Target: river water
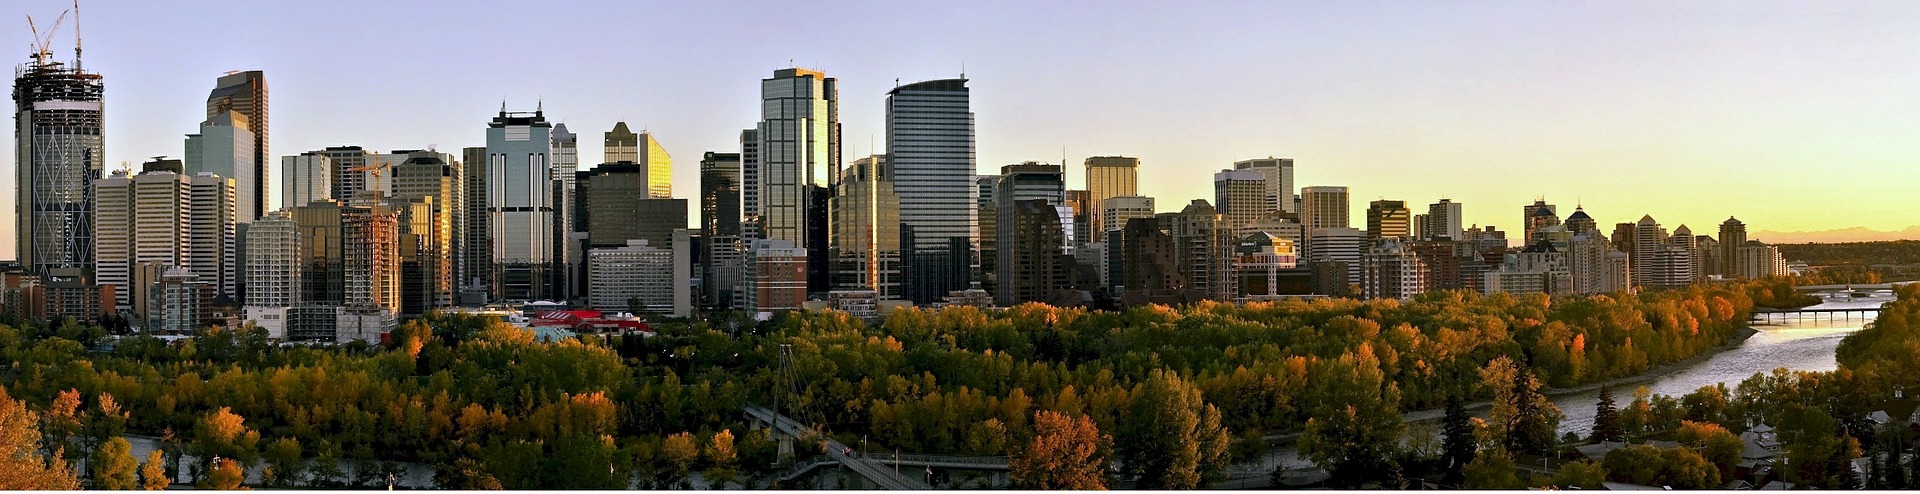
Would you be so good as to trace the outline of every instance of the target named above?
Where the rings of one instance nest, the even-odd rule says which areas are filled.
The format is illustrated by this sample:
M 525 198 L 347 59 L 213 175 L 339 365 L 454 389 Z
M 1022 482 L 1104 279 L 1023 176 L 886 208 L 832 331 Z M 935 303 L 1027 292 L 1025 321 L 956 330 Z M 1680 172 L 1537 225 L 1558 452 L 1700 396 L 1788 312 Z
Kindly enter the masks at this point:
M 1613 390 L 1616 406 L 1623 408 L 1631 402 L 1636 387 L 1645 386 L 1654 394 L 1678 397 L 1703 387 L 1724 383 L 1729 390 L 1756 373 L 1765 373 L 1777 368 L 1811 371 L 1829 371 L 1837 368 L 1835 357 L 1837 346 L 1844 337 L 1860 329 L 1877 314 L 1870 313 L 1864 318 L 1856 313 L 1849 319 L 1836 314 L 1831 321 L 1824 315 L 1780 323 L 1753 325 L 1758 332 L 1737 346 L 1644 383 L 1616 386 Z M 1590 433 L 1598 395 L 1598 390 L 1554 396 L 1553 400 L 1565 416 L 1560 427 L 1560 433 L 1572 432 L 1584 436 Z M 1867 297 L 1833 297 L 1808 309 L 1875 309 L 1894 298 L 1891 292 L 1882 290 Z

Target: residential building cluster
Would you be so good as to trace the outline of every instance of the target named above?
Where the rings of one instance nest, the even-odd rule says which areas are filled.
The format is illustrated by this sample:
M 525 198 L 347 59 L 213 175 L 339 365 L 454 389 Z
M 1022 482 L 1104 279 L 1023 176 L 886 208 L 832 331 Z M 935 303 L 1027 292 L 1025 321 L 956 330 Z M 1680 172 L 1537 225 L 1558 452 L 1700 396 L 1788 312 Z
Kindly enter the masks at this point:
M 1684 285 L 1705 279 L 1763 277 L 1787 272 L 1776 248 L 1747 239 L 1745 225 L 1730 217 L 1713 237 L 1678 227 L 1670 234 L 1649 216 L 1604 234 L 1582 208 L 1563 218 L 1544 199 L 1522 207 L 1518 239 L 1490 226 L 1462 225 L 1463 205 L 1442 197 L 1417 214 L 1406 200 L 1367 202 L 1364 225 L 1351 225 L 1353 196 L 1345 186 L 1295 184 L 1292 158 L 1241 160 L 1214 175 L 1214 198 L 1179 202 L 1141 195 L 1137 157 L 1095 155 L 1077 165 L 1032 161 L 1001 166 L 997 174 L 976 175 L 971 94 L 965 77 L 899 85 L 885 94 L 885 153 L 843 157 L 837 80 L 817 70 L 782 68 L 760 82 L 760 120 L 739 132 L 737 148 L 707 151 L 698 159 L 698 191 L 677 197 L 671 185 L 673 158 L 653 133 L 616 122 L 602 133 L 603 155 L 582 163 L 577 132 L 534 111 L 501 110 L 473 134 L 485 144 L 449 153 L 430 148 L 379 152 L 350 144 L 272 156 L 266 79 L 261 71 L 233 72 L 215 79 L 204 120 L 184 140 L 183 159 L 154 158 L 133 169 L 105 172 L 101 76 L 40 54 L 17 73 L 14 95 L 18 114 L 19 262 L 0 277 L 0 308 L 19 317 L 106 318 L 151 332 L 183 332 L 208 324 L 258 324 L 278 340 L 330 342 L 375 341 L 405 319 L 456 308 L 601 311 L 581 327 L 629 328 L 619 311 L 687 317 L 699 310 L 779 311 L 829 307 L 871 317 L 902 306 L 1049 304 L 1104 307 L 1206 300 L 1240 302 L 1327 296 L 1408 298 L 1433 289 L 1578 295 Z

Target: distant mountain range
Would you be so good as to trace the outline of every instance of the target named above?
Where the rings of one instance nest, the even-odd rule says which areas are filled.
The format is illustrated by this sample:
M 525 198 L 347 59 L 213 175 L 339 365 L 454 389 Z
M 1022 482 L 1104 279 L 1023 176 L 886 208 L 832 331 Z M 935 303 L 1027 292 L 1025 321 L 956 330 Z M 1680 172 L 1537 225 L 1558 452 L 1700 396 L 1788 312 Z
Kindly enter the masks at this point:
M 1920 240 L 1920 224 L 1897 231 L 1879 231 L 1861 227 L 1809 232 L 1787 232 L 1761 231 L 1750 233 L 1748 238 L 1773 244 L 1792 243 L 1830 243 L 1905 240 Z

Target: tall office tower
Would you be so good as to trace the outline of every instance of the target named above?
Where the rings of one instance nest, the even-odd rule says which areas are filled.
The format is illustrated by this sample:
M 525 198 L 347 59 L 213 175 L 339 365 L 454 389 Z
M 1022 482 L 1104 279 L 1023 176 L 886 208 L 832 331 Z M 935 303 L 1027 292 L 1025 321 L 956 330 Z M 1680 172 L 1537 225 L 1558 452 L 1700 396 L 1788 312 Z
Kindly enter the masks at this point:
M 612 163 L 624 161 L 638 163 L 642 162 L 639 158 L 639 135 L 631 131 L 624 121 L 617 122 L 611 131 L 604 133 L 603 148 L 603 163 Z
M 15 214 L 16 258 L 25 270 L 43 275 L 54 269 L 84 274 L 95 262 L 94 223 L 94 180 L 102 178 L 104 160 L 103 76 L 81 70 L 78 49 L 72 67 L 55 61 L 43 50 L 24 66 L 17 69 L 13 95 L 16 106 L 16 205 Z
M 760 191 L 759 172 L 760 168 L 759 133 L 756 129 L 747 129 L 742 131 L 740 138 L 741 184 L 741 211 L 743 240 L 760 238 Z
M 614 248 L 627 246 L 629 240 L 646 239 L 654 246 L 665 248 L 671 240 L 673 229 L 685 229 L 688 213 L 687 199 L 649 198 L 646 167 L 630 162 L 600 164 L 591 170 L 579 173 L 578 185 L 583 207 L 583 230 L 587 235 L 588 245 L 593 248 Z
M 1377 200 L 1369 203 L 1369 207 L 1367 211 L 1367 237 L 1369 242 L 1377 242 L 1380 238 L 1391 237 L 1398 237 L 1404 240 L 1413 240 L 1411 229 L 1411 213 L 1404 201 L 1386 200 Z
M 885 155 L 874 155 L 856 160 L 843 170 L 834 206 L 835 250 L 833 290 L 875 290 L 878 300 L 897 300 L 901 298 L 901 228 L 899 199 L 893 173 Z
M 1546 226 L 1552 226 L 1561 224 L 1561 220 L 1557 214 L 1557 206 L 1545 203 L 1543 199 L 1538 199 L 1533 203 L 1523 207 L 1523 243 L 1530 245 L 1540 240 L 1535 235 L 1535 231 Z
M 391 199 L 390 204 L 397 212 L 396 240 L 397 244 L 398 270 L 396 277 L 400 283 L 397 314 L 402 317 L 418 317 L 430 311 L 452 306 L 453 298 L 450 257 L 447 242 L 450 237 L 442 204 L 433 195 Z
M 255 161 L 258 154 L 254 148 L 257 142 L 246 115 L 231 110 L 210 116 L 199 127 L 199 133 L 187 135 L 185 139 L 184 167 L 187 176 L 209 173 L 234 179 L 236 183 L 236 203 L 239 223 L 249 223 L 265 211 L 264 199 L 268 193 L 255 189 L 263 183 L 255 176 L 264 172 L 264 166 Z
M 756 129 L 759 159 L 756 164 L 759 223 L 759 238 L 790 241 L 809 252 L 807 277 L 809 291 L 825 291 L 827 287 L 827 261 L 830 244 L 827 206 L 840 165 L 840 130 L 836 81 L 815 70 L 791 68 L 778 70 L 761 84 L 762 118 Z
M 1042 238 L 1054 238 L 1059 245 L 1067 243 L 1068 231 L 1062 229 L 1057 236 L 1048 236 L 1031 230 L 1051 223 L 1056 229 L 1069 226 L 1057 218 L 1050 223 L 1037 216 L 1043 208 L 1058 208 L 1065 201 L 1065 186 L 1062 166 L 1033 162 L 1002 166 L 1002 172 L 992 189 L 995 214 L 996 251 L 995 290 L 997 302 L 1006 305 L 1034 299 L 1020 296 L 1041 293 L 1039 286 L 1014 286 L 1006 281 L 1023 274 L 1014 272 L 1022 265 L 1037 267 L 1051 266 L 1046 264 L 1032 264 L 1047 262 L 1048 252 L 1054 251 L 1036 243 Z M 1016 209 L 1015 205 L 1025 201 L 1038 201 L 1037 205 Z M 1042 277 L 1025 279 L 1031 281 L 1049 277 L 1054 273 L 1026 273 Z M 1025 223 L 1018 225 L 1013 223 L 1020 213 L 1026 213 Z M 1022 253 L 1018 248 L 1041 249 Z M 1058 209 L 1047 209 L 1057 215 Z M 1016 246 L 1016 239 L 1025 243 Z M 1026 238 L 1014 238 L 1024 233 Z
M 581 199 L 576 196 L 576 180 L 579 169 L 578 136 L 568 130 L 564 123 L 554 125 L 549 134 L 552 183 L 551 194 L 553 210 L 551 246 L 552 257 L 550 264 L 547 299 L 570 300 L 578 295 L 579 276 L 584 269 L 584 254 L 569 240 L 573 232 L 575 204 Z
M 270 338 L 285 340 L 292 308 L 300 305 L 301 272 L 299 258 L 300 241 L 298 225 L 288 210 L 283 209 L 269 212 L 251 224 L 245 235 L 246 255 L 247 262 L 243 275 L 247 292 L 243 319 L 267 330 Z
M 1587 233 L 1598 233 L 1597 222 L 1586 213 L 1581 206 L 1576 206 L 1575 212 L 1566 218 L 1564 225 L 1569 233 L 1576 235 Z
M 308 152 L 295 156 L 282 156 L 280 209 L 302 206 L 312 201 L 333 199 L 332 195 L 333 163 L 329 157 L 319 152 Z
M 1362 295 L 1368 299 L 1409 299 L 1426 291 L 1426 278 L 1427 270 L 1419 256 L 1398 237 L 1383 237 L 1372 243 L 1363 260 Z
M 995 191 L 999 179 L 999 175 L 978 175 L 973 178 L 974 185 L 970 191 L 975 201 L 975 205 L 979 235 L 979 244 L 977 258 L 972 267 L 971 279 L 976 282 L 978 287 L 991 293 L 993 291 L 992 278 L 997 275 L 998 213 Z
M 449 154 L 432 151 L 411 151 L 391 168 L 392 204 L 401 209 L 402 269 L 408 273 L 404 280 L 406 296 L 402 314 L 413 315 L 430 309 L 453 306 L 456 287 L 455 266 L 461 257 L 466 219 L 463 166 Z M 422 218 L 423 212 L 415 210 L 423 206 L 429 209 L 423 213 L 431 218 Z
M 1227 228 L 1237 231 L 1260 220 L 1267 212 L 1271 211 L 1265 175 L 1251 170 L 1223 170 L 1214 174 L 1215 207 L 1223 215 Z
M 1062 207 L 1066 207 L 1067 212 L 1065 218 L 1072 223 L 1068 229 L 1069 254 L 1071 249 L 1092 241 L 1091 233 L 1089 229 L 1090 223 L 1087 216 L 1091 210 L 1091 206 L 1088 202 L 1088 193 L 1084 190 L 1067 190 L 1064 196 Z
M 1633 227 L 1631 238 L 1630 262 L 1634 285 L 1648 285 L 1654 281 L 1654 272 L 1653 263 L 1654 255 L 1660 251 L 1667 238 L 1667 232 L 1649 215 L 1644 215 Z
M 1299 214 L 1300 208 L 1296 207 L 1293 174 L 1295 161 L 1291 158 L 1276 158 L 1271 157 L 1263 159 L 1253 159 L 1234 162 L 1234 169 L 1254 171 L 1262 174 L 1265 179 L 1268 202 L 1267 209 Z
M 714 308 L 733 308 L 734 289 L 742 282 L 743 257 L 741 251 L 744 247 L 741 214 L 741 156 L 737 153 L 706 152 L 701 161 L 700 190 L 701 225 L 700 234 L 708 251 L 704 254 L 701 277 L 707 303 Z
M 1428 222 L 1428 214 L 1420 213 L 1422 214 L 1413 214 L 1409 226 L 1410 237 L 1419 240 L 1424 240 L 1428 238 L 1425 229 Z
M 1087 158 L 1084 163 L 1086 170 L 1086 189 L 1092 210 L 1088 216 L 1092 223 L 1088 230 L 1098 236 L 1111 229 L 1118 229 L 1124 227 L 1124 223 L 1110 225 L 1104 221 L 1105 217 L 1103 202 L 1109 198 L 1138 195 L 1137 179 L 1139 158 L 1118 156 L 1097 156 Z
M 1610 241 L 1595 230 L 1574 237 L 1567 258 L 1575 294 L 1586 295 L 1622 292 L 1630 289 L 1631 278 L 1628 264 L 1629 256 L 1615 249 Z
M 899 204 L 902 267 L 901 296 L 921 305 L 942 301 L 949 292 L 966 289 L 972 276 L 974 251 L 983 240 L 980 224 L 992 219 L 981 217 L 974 202 L 974 116 L 970 109 L 970 90 L 965 79 L 944 79 L 919 82 L 896 87 L 887 96 L 886 148 Z
M 122 311 L 134 310 L 135 293 L 146 293 L 145 287 L 133 287 L 135 272 L 140 264 L 151 263 L 162 266 L 185 267 L 189 261 L 187 249 L 190 220 L 190 186 L 188 178 L 179 173 L 178 161 L 163 160 L 147 163 L 138 176 L 116 171 L 111 177 L 95 181 L 96 198 L 94 232 L 97 248 L 93 269 L 97 284 L 113 286 L 116 299 L 112 304 Z M 136 319 L 146 316 L 142 310 L 134 313 Z
M 254 166 L 243 174 L 237 169 L 232 174 L 222 173 L 218 170 L 207 170 L 235 179 L 240 222 L 247 223 L 275 208 L 269 185 L 270 181 L 269 116 L 268 94 L 263 71 L 231 71 L 216 80 L 216 87 L 209 94 L 207 101 L 207 117 L 210 122 L 230 112 L 243 116 L 252 141 L 245 147 L 252 152 L 246 161 Z M 197 173 L 189 162 L 188 173 Z M 255 210 L 246 210 L 251 205 Z M 279 207 L 289 206 L 283 203 Z
M 1346 285 L 1353 286 L 1361 284 L 1362 261 L 1365 250 L 1364 233 L 1356 229 L 1348 228 L 1320 228 L 1308 230 L 1308 252 L 1310 262 L 1319 263 L 1334 262 L 1345 263 Z
M 289 317 L 287 337 L 291 340 L 333 340 L 335 327 L 335 309 L 343 305 L 346 274 L 343 261 L 342 203 L 336 200 L 312 202 L 289 209 L 296 224 L 299 241 L 298 262 L 300 271 L 298 305 Z
M 1349 197 L 1347 187 L 1341 186 L 1315 186 L 1302 188 L 1302 208 L 1300 215 L 1302 226 L 1309 231 L 1325 228 L 1348 228 L 1350 224 Z
M 1102 201 L 1098 209 L 1101 213 L 1099 224 L 1112 226 L 1105 231 L 1116 231 L 1124 228 L 1128 221 L 1135 218 L 1153 218 L 1156 212 L 1154 198 L 1134 195 L 1110 197 Z M 1104 232 L 1097 232 L 1095 238 L 1105 238 Z
M 1743 278 L 1750 277 L 1748 273 L 1742 271 L 1739 267 L 1742 254 L 1740 250 L 1747 244 L 1747 233 L 1745 224 L 1730 215 L 1728 220 L 1720 224 L 1718 240 L 1721 250 L 1721 259 L 1723 263 L 1721 273 L 1730 278 Z
M 352 200 L 363 191 L 370 190 L 384 191 L 384 188 L 376 187 L 379 177 L 373 177 L 376 171 L 385 174 L 379 163 L 374 158 L 373 152 L 358 146 L 335 146 L 312 152 L 326 156 L 332 165 L 332 174 L 329 197 L 343 202 Z
M 461 233 L 463 237 L 460 259 L 455 263 L 456 289 L 460 291 L 458 305 L 478 305 L 486 303 L 491 292 L 492 282 L 491 213 L 489 209 L 487 179 L 489 175 L 488 158 L 485 147 L 463 147 L 461 164 L 464 223 Z
M 1426 218 L 1427 223 L 1423 228 L 1428 240 L 1461 240 L 1463 232 L 1462 204 L 1444 198 L 1437 202 L 1429 205 L 1429 210 Z
M 554 192 L 559 182 L 553 170 L 551 127 L 540 109 L 533 112 L 508 112 L 503 109 L 488 126 L 486 153 L 486 203 L 491 245 L 492 300 L 527 301 L 552 298 L 553 264 L 557 257 L 554 250 L 556 237 L 555 208 L 559 207 Z
M 209 173 L 200 173 L 189 178 L 189 224 L 187 241 L 188 269 L 214 290 L 215 301 L 223 304 L 238 302 L 237 227 L 237 182 L 233 179 Z
M 1237 245 L 1236 228 L 1229 225 L 1220 213 L 1203 199 L 1196 199 L 1176 215 L 1172 235 L 1175 242 L 1176 260 L 1189 289 L 1199 291 L 1205 299 L 1229 301 L 1236 295 L 1235 279 L 1231 274 L 1233 250 Z

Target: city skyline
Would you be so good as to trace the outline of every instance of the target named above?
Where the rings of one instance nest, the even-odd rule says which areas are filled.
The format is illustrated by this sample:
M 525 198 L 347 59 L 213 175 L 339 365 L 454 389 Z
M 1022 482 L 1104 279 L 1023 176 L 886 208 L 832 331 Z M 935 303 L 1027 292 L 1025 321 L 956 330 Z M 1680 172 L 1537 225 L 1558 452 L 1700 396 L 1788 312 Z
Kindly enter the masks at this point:
M 1464 223 L 1520 230 L 1515 208 L 1541 196 L 1561 205 L 1582 205 L 1605 225 L 1652 214 L 1664 224 L 1704 230 L 1733 214 L 1763 232 L 1847 229 L 1903 230 L 1920 208 L 1891 200 L 1918 180 L 1896 173 L 1919 122 L 1920 97 L 1894 91 L 1920 82 L 1920 66 L 1898 28 L 1920 13 L 1904 4 L 1744 4 L 1733 7 L 1609 3 L 1585 5 L 1213 4 L 1152 16 L 1103 13 L 1089 4 L 980 4 L 912 9 L 886 4 L 836 3 L 820 8 L 769 3 L 747 8 L 705 6 L 437 4 L 241 5 L 199 16 L 190 9 L 102 1 L 84 3 L 88 69 L 106 78 L 106 171 L 161 155 L 183 157 L 180 140 L 204 119 L 208 82 L 230 70 L 264 70 L 275 88 L 274 158 L 332 146 L 357 145 L 380 152 L 433 146 L 444 152 L 484 144 L 482 122 L 505 100 L 512 107 L 545 106 L 552 121 L 595 132 L 621 121 L 656 134 L 670 153 L 738 152 L 738 130 L 758 121 L 756 82 L 772 70 L 794 66 L 819 69 L 840 80 L 846 156 L 865 156 L 884 142 L 884 103 L 892 84 L 965 76 L 972 81 L 980 175 L 1023 161 L 1065 162 L 1068 184 L 1083 182 L 1079 162 L 1089 156 L 1139 156 L 1142 195 L 1157 197 L 1162 212 L 1213 194 L 1207 176 L 1240 160 L 1273 156 L 1297 160 L 1296 186 L 1348 186 L 1355 204 L 1382 198 L 1424 205 L 1444 196 L 1464 204 Z M 601 46 L 632 46 L 636 64 L 609 77 L 560 78 L 508 68 L 525 53 L 558 66 L 591 64 Z M 490 30 L 412 30 L 424 17 L 459 26 L 462 20 L 512 18 L 556 34 L 543 44 L 485 37 Z M 829 32 L 791 48 L 770 49 L 768 25 L 795 20 L 876 26 L 874 31 Z M 252 16 L 330 26 L 326 34 L 229 21 Z M 13 13 L 53 18 L 69 3 L 37 0 L 14 5 Z M 617 20 L 645 13 L 665 20 L 646 32 L 615 29 Z M 697 163 L 682 159 L 673 187 L 697 191 Z M 213 46 L 198 34 L 217 29 L 254 44 Z M 70 58 L 71 29 L 52 34 L 54 59 Z M 352 75 L 352 68 L 396 65 L 421 70 L 379 70 L 380 77 Z M 1302 27 L 1249 36 L 1271 18 Z M 915 43 L 875 44 L 870 40 L 915 33 Z M 481 82 L 446 76 L 465 73 L 502 73 Z M 579 152 L 596 157 L 598 141 L 586 138 Z

